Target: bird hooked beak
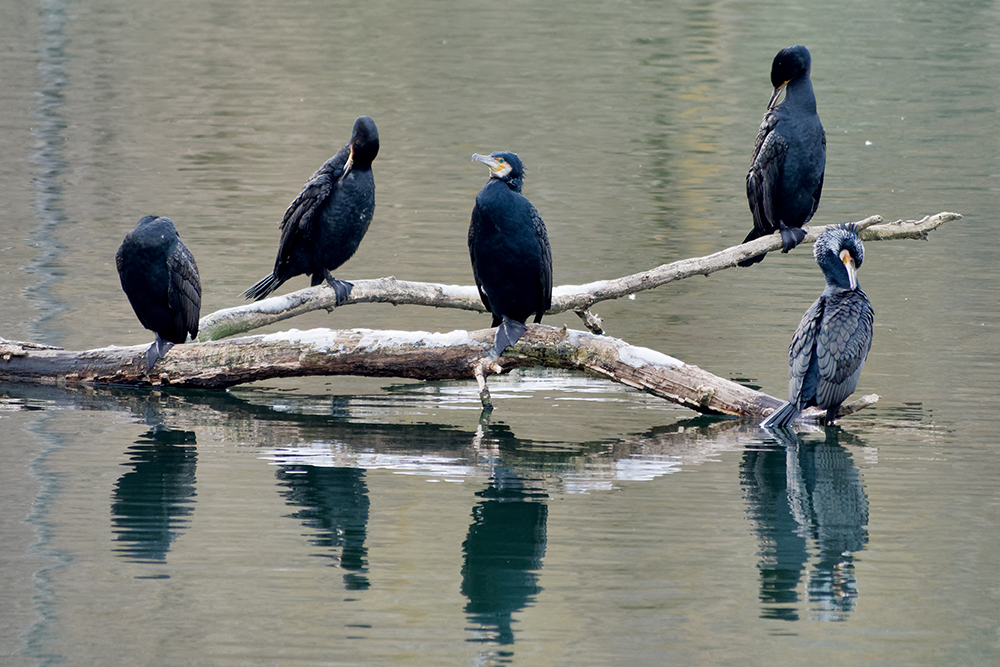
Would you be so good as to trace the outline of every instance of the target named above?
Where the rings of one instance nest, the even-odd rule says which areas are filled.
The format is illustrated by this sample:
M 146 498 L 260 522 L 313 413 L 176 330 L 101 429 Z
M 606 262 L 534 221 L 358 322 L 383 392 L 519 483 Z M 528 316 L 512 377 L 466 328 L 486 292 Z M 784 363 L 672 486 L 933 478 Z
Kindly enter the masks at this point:
M 848 275 L 850 289 L 854 290 L 858 288 L 856 265 L 854 259 L 848 250 L 845 249 L 840 252 L 839 256 L 844 265 Z
M 338 180 L 338 182 L 343 180 L 351 171 L 353 165 L 353 161 L 354 147 L 352 143 L 350 150 L 348 158 L 345 164 L 343 172 Z
M 502 178 L 509 174 L 512 168 L 509 164 L 501 158 L 500 159 L 485 155 L 474 153 L 471 160 L 484 163 L 491 169 L 491 177 L 498 178 Z
M 785 87 L 790 81 L 786 81 L 779 86 L 775 88 L 767 106 L 767 110 L 772 110 L 778 103 L 778 99 L 781 94 L 785 89 Z

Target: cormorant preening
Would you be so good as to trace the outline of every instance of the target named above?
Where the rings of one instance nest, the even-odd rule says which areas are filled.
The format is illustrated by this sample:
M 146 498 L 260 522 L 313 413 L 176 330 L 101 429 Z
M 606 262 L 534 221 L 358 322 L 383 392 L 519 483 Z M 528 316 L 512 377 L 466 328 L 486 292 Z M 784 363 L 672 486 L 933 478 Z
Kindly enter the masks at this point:
M 789 347 L 790 371 L 788 402 L 765 419 L 761 425 L 765 427 L 789 426 L 806 406 L 816 406 L 827 411 L 823 424 L 832 425 L 842 402 L 854 391 L 872 342 L 874 312 L 869 300 L 857 284 L 856 269 L 862 265 L 864 250 L 854 225 L 839 225 L 823 233 L 815 243 L 814 255 L 826 278 L 826 287 L 821 295 L 804 314 Z
M 801 228 L 810 220 L 818 207 L 824 178 L 826 154 L 825 133 L 816 110 L 816 102 L 810 78 L 811 57 L 805 46 L 793 46 L 780 51 L 772 61 L 771 80 L 774 90 L 758 133 L 747 179 L 747 197 L 754 220 L 754 227 L 746 237 L 744 243 L 780 230 L 783 246 L 782 252 L 786 253 L 800 243 L 806 234 Z M 738 263 L 745 267 L 761 261 L 764 253 Z M 780 104 L 775 103 L 783 89 L 786 95 Z
M 375 203 L 375 185 L 371 166 L 379 150 L 378 132 L 374 120 L 364 115 L 355 121 L 350 142 L 315 172 L 296 199 L 288 207 L 280 224 L 281 238 L 273 272 L 244 293 L 245 298 L 259 300 L 267 296 L 292 277 L 305 274 L 311 276 L 311 286 L 318 285 L 325 280 L 335 290 L 337 306 L 348 298 L 353 284 L 336 279 L 330 274 L 354 255 L 372 220 Z
M 201 299 L 200 279 L 194 257 L 179 237 L 172 221 L 168 218 L 149 215 L 140 219 L 135 228 L 127 234 L 116 254 L 116 263 L 122 287 L 137 317 L 142 325 L 156 334 L 156 339 L 147 351 L 147 374 L 158 360 L 175 344 L 185 343 L 189 332 L 193 339 L 198 334 Z
M 534 322 L 540 322 L 543 315 L 551 306 L 552 284 L 552 268 L 551 251 L 544 223 L 534 206 L 520 194 L 524 173 L 522 164 L 516 153 L 496 152 L 488 156 L 473 154 L 473 160 L 486 164 L 490 169 L 490 179 L 477 195 L 468 235 L 468 242 L 475 281 L 483 303 L 493 316 L 492 326 L 498 327 L 493 351 L 498 357 L 506 347 L 516 342 L 524 332 L 526 319 L 534 312 Z

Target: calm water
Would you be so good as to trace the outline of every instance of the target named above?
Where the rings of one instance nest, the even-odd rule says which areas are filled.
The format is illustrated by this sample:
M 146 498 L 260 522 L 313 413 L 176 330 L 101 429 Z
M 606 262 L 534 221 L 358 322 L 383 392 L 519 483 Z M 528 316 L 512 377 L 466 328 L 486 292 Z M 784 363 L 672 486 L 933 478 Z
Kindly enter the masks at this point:
M 828 135 L 828 167 L 818 222 L 910 218 L 951 210 L 965 215 L 922 242 L 869 243 L 860 279 L 876 308 L 875 343 L 858 390 L 883 396 L 877 406 L 828 429 L 777 442 L 749 423 L 714 421 L 602 381 L 563 373 L 525 371 L 494 381 L 494 418 L 481 424 L 474 384 L 336 378 L 282 381 L 214 393 L 0 387 L 0 665 L 328 665 L 995 664 L 1000 658 L 1000 501 L 996 193 L 1000 176 L 1000 9 L 989 3 L 574 3 L 69 2 L 11 0 L 0 23 L 4 60 L 0 178 L 0 336 L 84 348 L 148 342 L 120 289 L 112 257 L 123 236 L 144 213 L 171 216 L 202 269 L 205 313 L 240 303 L 239 293 L 269 271 L 277 241 L 276 222 L 306 177 L 347 140 L 355 116 L 371 114 L 381 130 L 376 221 L 342 276 L 470 284 L 465 235 L 472 203 L 487 174 L 471 153 L 514 149 L 528 166 L 525 192 L 547 221 L 558 285 L 613 277 L 737 244 L 751 226 L 743 184 L 776 50 L 798 42 L 810 46 L 819 110 Z M 808 250 L 597 306 L 608 332 L 780 395 L 785 391 L 787 339 L 823 282 Z M 486 316 L 413 307 L 354 306 L 273 327 L 481 328 Z M 569 313 L 546 321 L 580 327 Z

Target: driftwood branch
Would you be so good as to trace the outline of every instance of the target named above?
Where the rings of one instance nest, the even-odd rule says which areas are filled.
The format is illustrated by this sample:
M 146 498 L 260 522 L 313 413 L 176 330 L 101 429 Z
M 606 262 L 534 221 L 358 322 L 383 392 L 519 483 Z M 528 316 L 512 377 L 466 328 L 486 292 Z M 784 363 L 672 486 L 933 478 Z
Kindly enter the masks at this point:
M 335 308 L 333 291 L 321 286 L 210 314 L 201 320 L 201 341 L 177 346 L 157 362 L 152 375 L 145 373 L 146 345 L 75 351 L 0 339 L 0 380 L 26 381 L 51 384 L 74 383 L 221 388 L 249 382 L 284 377 L 326 375 L 478 380 L 485 398 L 485 374 L 533 365 L 574 370 L 612 380 L 705 414 L 758 418 L 768 415 L 781 401 L 650 349 L 637 347 L 610 337 L 532 324 L 522 339 L 503 354 L 499 366 L 482 363 L 493 343 L 494 329 L 442 333 L 321 329 L 217 340 L 311 311 Z M 743 259 L 780 248 L 780 237 L 773 235 L 703 257 L 682 260 L 623 278 L 555 288 L 551 313 L 575 310 L 592 330 L 600 328 L 600 321 L 585 310 L 597 302 L 619 298 L 695 275 L 705 275 L 734 266 Z M 356 281 L 348 304 L 371 302 L 420 305 L 483 311 L 476 287 L 409 282 L 385 278 Z M 864 241 L 909 238 L 925 239 L 930 230 L 962 216 L 952 213 L 943 213 L 916 221 L 884 223 L 877 216 L 858 222 Z M 879 398 L 871 394 L 841 408 L 840 417 L 873 404 Z M 825 227 L 810 228 L 804 243 L 812 243 Z M 818 421 L 824 413 L 816 410 L 805 412 L 802 419 Z
M 628 276 L 578 285 L 567 285 L 554 288 L 550 314 L 576 311 L 590 330 L 600 333 L 601 321 L 586 310 L 602 301 L 621 298 L 679 280 L 735 267 L 739 261 L 766 252 L 781 249 L 780 235 L 770 235 L 702 257 L 681 260 Z M 315 310 L 331 311 L 336 307 L 334 291 L 323 284 L 254 303 L 217 311 L 201 318 L 199 340 L 216 340 L 243 333 Z M 354 287 L 349 298 L 343 305 L 377 302 L 398 305 L 418 305 L 484 312 L 476 287 L 404 281 L 389 277 L 370 280 L 353 280 Z M 960 214 L 944 212 L 918 220 L 883 223 L 880 216 L 872 216 L 856 223 L 862 230 L 862 240 L 869 241 L 899 239 L 926 239 L 929 232 L 947 222 L 961 219 Z M 809 227 L 803 244 L 812 243 L 828 226 Z
M 52 383 L 83 383 L 212 388 L 219 389 L 243 383 L 282 377 L 321 375 L 344 375 L 416 378 L 426 380 L 471 379 L 493 343 L 494 329 L 440 333 L 395 331 L 314 329 L 174 346 L 155 366 L 152 375 L 145 374 L 145 345 L 73 351 L 0 340 L 0 380 Z M 705 414 L 760 418 L 782 404 L 780 400 L 650 349 L 633 346 L 616 338 L 541 325 L 529 325 L 527 333 L 499 359 L 505 371 L 518 367 L 539 366 L 574 370 L 618 382 Z M 841 412 L 845 415 L 878 399 L 872 395 Z

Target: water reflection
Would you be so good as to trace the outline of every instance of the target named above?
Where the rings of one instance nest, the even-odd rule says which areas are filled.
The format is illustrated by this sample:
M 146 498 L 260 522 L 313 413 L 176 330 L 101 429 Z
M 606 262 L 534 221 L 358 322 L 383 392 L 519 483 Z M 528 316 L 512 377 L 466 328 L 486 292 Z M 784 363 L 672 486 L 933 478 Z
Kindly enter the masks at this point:
M 65 48 L 68 42 L 65 30 L 68 19 L 68 2 L 64 0 L 42 0 L 39 7 L 40 21 L 40 38 L 38 70 L 41 86 L 36 96 L 38 104 L 32 115 L 35 124 L 32 129 L 36 150 L 31 160 L 38 166 L 32 181 L 35 194 L 33 209 L 39 222 L 28 240 L 37 253 L 33 261 L 24 270 L 37 276 L 39 281 L 28 289 L 28 297 L 37 303 L 42 314 L 30 327 L 33 338 L 42 341 L 51 341 L 53 334 L 47 322 L 66 309 L 65 305 L 52 294 L 51 287 L 60 274 L 53 268 L 65 248 L 58 242 L 55 232 L 67 219 L 62 206 L 64 190 L 63 180 L 68 167 L 64 154 L 66 120 L 62 114 L 68 77 L 66 65 L 69 57 Z
M 537 582 L 546 546 L 547 506 L 542 501 L 549 496 L 503 467 L 497 468 L 487 487 L 475 495 L 485 499 L 472 509 L 473 520 L 463 545 L 464 559 L 461 590 L 468 600 L 465 610 L 475 636 L 468 641 L 489 642 L 506 645 L 514 643 L 512 615 L 532 602 L 541 589 Z
M 799 620 L 799 586 L 810 560 L 811 544 L 816 557 L 807 575 L 808 598 L 815 620 L 844 621 L 857 604 L 858 591 L 853 562 L 855 553 L 864 549 L 867 543 L 868 504 L 859 473 L 851 455 L 838 440 L 847 436 L 839 429 L 826 428 L 823 442 L 804 441 L 786 428 L 771 431 L 774 440 L 759 448 L 748 449 L 743 456 L 740 473 L 748 506 L 747 513 L 755 523 L 760 546 L 760 600 L 763 606 L 761 617 L 788 620 Z
M 369 588 L 367 550 L 365 544 L 370 505 L 364 470 L 359 468 L 327 467 L 308 465 L 282 466 L 276 474 L 287 504 L 303 508 L 289 516 L 301 521 L 304 526 L 319 533 L 309 541 L 312 545 L 336 552 L 319 554 L 334 560 L 331 564 L 345 570 L 344 581 L 346 590 L 363 590 Z
M 508 645 L 514 644 L 513 615 L 532 603 L 541 589 L 537 581 L 546 547 L 547 529 L 547 495 L 542 482 L 516 472 L 503 463 L 504 458 L 514 459 L 522 445 L 507 425 L 482 421 L 471 444 L 481 463 L 491 467 L 491 475 L 486 487 L 475 495 L 483 500 L 473 507 L 471 524 L 464 542 L 461 592 L 468 600 L 465 609 L 472 635 L 467 641 Z M 492 655 L 497 662 L 504 662 L 513 655 L 507 649 Z
M 154 427 L 127 450 L 129 461 L 121 465 L 129 466 L 131 470 L 123 474 L 116 483 L 112 497 L 111 513 L 113 530 L 120 545 L 115 550 L 118 555 L 128 560 L 144 562 L 164 562 L 171 543 L 178 537 L 192 512 L 195 493 L 195 470 L 198 463 L 195 432 Z

